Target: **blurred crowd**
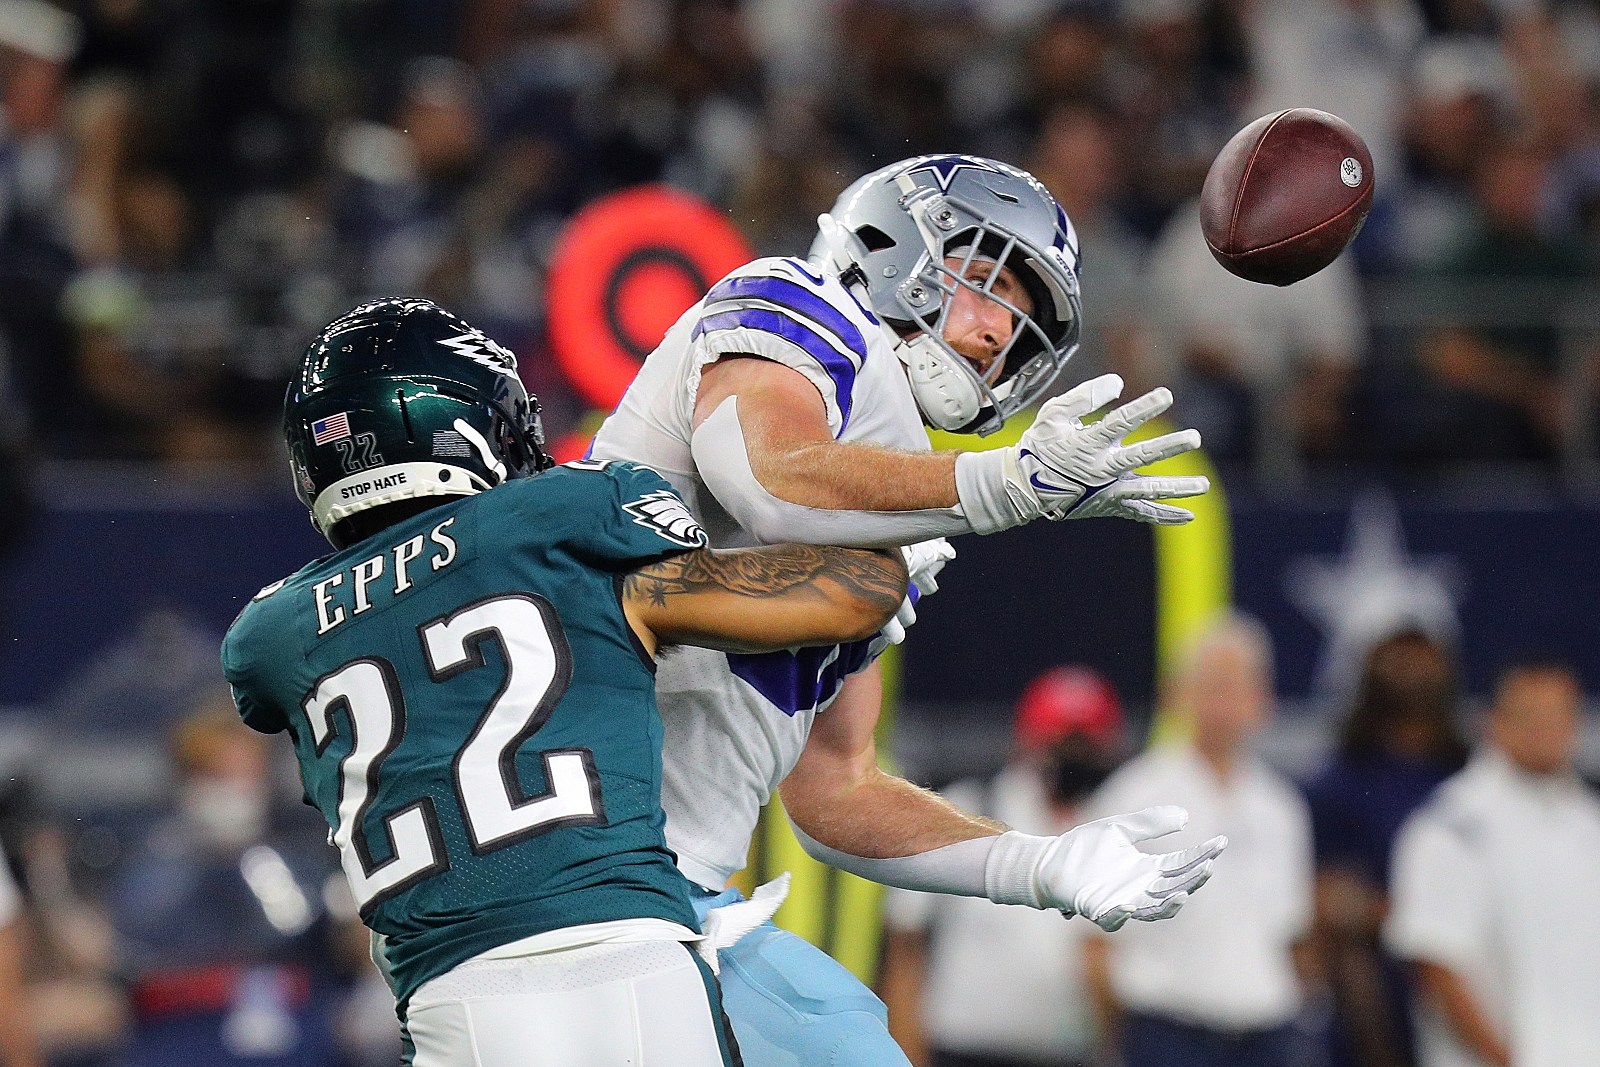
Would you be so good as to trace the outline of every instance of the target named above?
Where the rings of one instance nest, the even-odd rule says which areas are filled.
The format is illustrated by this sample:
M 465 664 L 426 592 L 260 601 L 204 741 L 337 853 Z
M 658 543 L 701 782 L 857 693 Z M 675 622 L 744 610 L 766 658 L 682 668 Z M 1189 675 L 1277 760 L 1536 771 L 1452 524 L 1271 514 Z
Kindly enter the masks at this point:
M 243 726 L 227 694 L 214 683 L 196 705 L 178 714 L 155 752 L 124 745 L 125 756 L 150 768 L 156 787 L 138 800 L 108 806 L 90 799 L 63 806 L 40 796 L 35 774 L 15 773 L 0 807 L 0 1061 L 4 1067 L 167 1067 L 177 1064 L 253 1067 L 375 1067 L 399 1063 L 402 1053 L 391 994 L 369 956 L 369 942 L 319 817 L 297 801 L 301 791 L 292 766 L 272 740 Z
M 1276 711 L 1273 645 L 1267 630 L 1250 617 L 1230 614 L 1196 634 L 1168 682 L 1165 736 L 1139 751 L 1113 688 L 1088 667 L 1057 668 L 1032 682 L 1018 700 L 1010 755 L 997 775 L 948 785 L 951 798 L 1030 833 L 1056 834 L 1084 821 L 1158 804 L 1181 803 L 1191 819 L 1175 843 L 1191 845 L 1221 832 L 1230 842 L 1212 877 L 1172 923 L 1132 924 L 1109 936 L 1087 924 L 975 900 L 891 890 L 886 911 L 887 945 L 881 985 L 895 1033 L 917 1067 L 1552 1067 L 1600 1061 L 1600 923 L 1587 907 L 1542 906 L 1600 875 L 1600 798 L 1575 766 L 1583 695 L 1571 665 L 1538 655 L 1506 661 L 1484 708 L 1465 707 L 1452 647 L 1405 624 L 1369 647 L 1333 746 L 1296 781 L 1264 762 L 1257 743 Z
M 543 290 L 552 246 L 566 218 L 598 195 L 639 182 L 668 181 L 723 207 L 761 253 L 804 254 L 818 215 L 858 173 L 923 150 L 986 153 L 1030 167 L 1059 197 L 1083 234 L 1087 334 L 1070 381 L 1112 367 L 1136 386 L 1168 383 L 1220 462 L 1274 483 L 1351 470 L 1429 477 L 1467 462 L 1582 479 L 1595 465 L 1592 280 L 1600 238 L 1600 4 L 1582 0 L 350 0 L 0 0 L 0 425 L 8 451 L 48 458 L 140 459 L 237 476 L 280 469 L 271 432 L 287 364 L 316 327 L 355 300 L 374 294 L 423 293 L 459 311 L 517 349 L 556 436 L 584 428 L 587 410 L 548 357 Z M 1237 281 L 1213 264 L 1198 234 L 1194 200 L 1214 152 L 1250 118 L 1290 105 L 1340 113 L 1365 136 L 1376 162 L 1378 199 L 1353 253 L 1316 278 L 1282 291 Z
M 921 151 L 984 153 L 1029 167 L 1059 198 L 1083 236 L 1086 333 L 1061 387 L 1113 369 L 1135 390 L 1166 383 L 1226 474 L 1279 487 L 1309 478 L 1434 480 L 1499 471 L 1557 486 L 1600 474 L 1595 397 L 1600 377 L 1600 0 L 0 0 L 0 499 L 18 500 L 12 481 L 34 461 L 147 461 L 193 478 L 282 481 L 276 426 L 286 372 L 320 325 L 364 296 L 413 292 L 441 301 L 516 349 L 554 437 L 583 432 L 594 414 L 550 358 L 544 297 L 551 254 L 565 221 L 597 196 L 643 182 L 669 182 L 723 208 L 761 254 L 804 254 L 820 214 L 859 173 Z M 1558 906 L 1600 878 L 1593 803 L 1571 771 L 1577 688 L 1561 663 L 1508 665 L 1475 756 L 1467 747 L 1451 650 L 1420 633 L 1397 633 L 1373 648 L 1327 765 L 1296 783 L 1262 765 L 1249 746 L 1272 712 L 1271 642 L 1235 618 L 1197 645 L 1165 703 L 1183 711 L 1189 740 L 1138 755 L 1107 685 L 1081 669 L 1050 676 L 1020 704 L 1016 753 L 999 777 L 954 788 L 971 805 L 1034 833 L 1160 798 L 1190 805 L 1194 840 L 1225 831 L 1235 843 L 1183 922 L 1100 940 L 1086 924 L 965 901 L 892 900 L 884 995 L 917 1065 L 1147 1063 L 1254 1062 L 1377 1067 L 1600 1061 L 1533 1059 L 1556 1019 L 1600 1021 L 1600 937 Z M 0 1063 L 394 1063 L 393 1014 L 336 871 L 286 770 L 208 693 L 169 737 L 165 803 L 58 831 L 20 796 L 0 794 L 0 835 L 28 903 L 0 876 Z M 1282 291 L 1233 279 L 1201 242 L 1195 197 L 1215 151 L 1251 118 L 1292 105 L 1337 112 L 1363 133 L 1376 161 L 1378 199 L 1351 253 L 1314 278 Z M 26 993 L 16 963 L 18 923 L 30 934 Z

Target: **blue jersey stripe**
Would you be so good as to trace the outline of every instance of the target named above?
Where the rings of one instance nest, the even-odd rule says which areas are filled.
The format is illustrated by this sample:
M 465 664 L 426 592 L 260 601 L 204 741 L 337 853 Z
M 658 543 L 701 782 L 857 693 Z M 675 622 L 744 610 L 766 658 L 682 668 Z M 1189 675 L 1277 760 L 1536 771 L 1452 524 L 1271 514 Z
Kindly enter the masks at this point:
M 813 327 L 820 327 L 831 333 L 863 362 L 867 355 L 866 343 L 859 328 L 832 304 L 800 284 L 783 278 L 758 276 L 728 278 L 714 287 L 704 301 L 708 311 L 718 302 L 757 299 L 790 311 Z
M 726 653 L 726 657 L 732 674 L 748 683 L 778 710 L 791 717 L 801 711 L 809 711 L 835 696 L 847 676 L 863 669 L 869 660 L 871 639 L 851 642 L 838 646 L 809 647 L 796 650 L 759 654 Z
M 841 432 L 848 424 L 851 412 L 852 392 L 857 372 L 857 366 L 810 326 L 786 314 L 770 309 L 745 308 L 702 317 L 692 335 L 698 337 L 705 333 L 741 328 L 772 334 L 800 348 L 810 355 L 822 366 L 834 383 L 836 399 L 841 415 Z

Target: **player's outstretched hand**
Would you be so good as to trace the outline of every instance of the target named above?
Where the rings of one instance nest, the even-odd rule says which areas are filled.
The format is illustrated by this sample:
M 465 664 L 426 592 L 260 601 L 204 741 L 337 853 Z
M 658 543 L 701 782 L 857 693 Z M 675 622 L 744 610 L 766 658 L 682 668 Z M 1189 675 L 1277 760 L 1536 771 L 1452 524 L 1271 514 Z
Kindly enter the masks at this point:
M 891 645 L 903 643 L 907 629 L 916 622 L 916 604 L 924 597 L 938 591 L 937 576 L 947 562 L 955 557 L 956 551 L 945 538 L 940 537 L 903 547 L 901 551 L 907 563 L 909 578 L 908 592 L 894 618 L 888 622 L 880 633 L 881 640 Z
M 1083 417 L 1117 400 L 1124 384 L 1117 374 L 1105 374 L 1083 383 L 1043 405 L 1034 423 L 1023 433 L 1017 448 L 1011 496 L 1031 497 L 1039 515 L 1053 519 L 1110 516 L 1163 525 L 1183 524 L 1193 519 L 1193 512 L 1158 500 L 1203 495 L 1210 487 L 1204 476 L 1154 477 L 1135 474 L 1135 469 L 1200 447 L 1200 432 L 1190 428 L 1124 446 L 1122 438 L 1171 406 L 1172 394 L 1160 387 L 1113 409 L 1096 423 L 1084 424 Z
M 1057 837 L 1041 856 L 1033 876 L 1042 905 L 1085 916 L 1107 931 L 1116 931 L 1128 920 L 1152 921 L 1171 917 L 1210 876 L 1213 863 L 1226 846 L 1226 838 L 1220 836 L 1186 850 L 1153 855 L 1139 850 L 1135 843 L 1152 840 L 1181 830 L 1189 819 L 1186 810 L 1176 806 L 1155 806 L 1127 815 L 1119 815 L 1079 825 Z

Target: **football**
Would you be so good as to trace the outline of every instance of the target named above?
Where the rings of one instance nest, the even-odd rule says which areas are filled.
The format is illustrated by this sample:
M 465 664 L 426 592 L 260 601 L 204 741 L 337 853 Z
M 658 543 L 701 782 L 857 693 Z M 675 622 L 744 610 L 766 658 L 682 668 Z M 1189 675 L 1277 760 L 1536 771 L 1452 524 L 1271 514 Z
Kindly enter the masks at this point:
M 1260 117 L 1234 135 L 1211 164 L 1201 194 L 1201 227 L 1211 253 L 1229 272 L 1251 281 L 1284 286 L 1312 275 L 1332 262 L 1360 231 L 1372 204 L 1375 178 L 1370 151 L 1353 128 L 1335 115 L 1309 108 L 1295 108 Z

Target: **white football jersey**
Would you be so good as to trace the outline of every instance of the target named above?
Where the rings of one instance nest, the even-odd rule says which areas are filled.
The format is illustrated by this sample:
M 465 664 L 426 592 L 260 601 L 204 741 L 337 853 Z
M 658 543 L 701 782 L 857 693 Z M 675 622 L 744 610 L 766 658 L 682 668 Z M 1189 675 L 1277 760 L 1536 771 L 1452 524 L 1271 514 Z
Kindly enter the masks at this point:
M 837 439 L 925 452 L 931 446 L 890 335 L 875 316 L 832 275 L 801 259 L 760 259 L 730 274 L 682 316 L 646 361 L 615 412 L 601 426 L 590 454 L 597 459 L 633 460 L 656 469 L 677 489 L 708 533 L 712 547 L 747 547 L 758 543 L 715 499 L 695 469 L 690 443 L 694 402 L 703 367 L 728 354 L 753 354 L 791 366 L 814 384 L 824 400 L 829 425 Z M 719 889 L 743 866 L 760 809 L 799 757 L 814 716 L 832 701 L 845 677 L 869 665 L 868 641 L 752 656 L 686 647 L 669 652 L 660 659 L 656 689 L 665 727 L 663 794 L 667 840 L 686 876 L 705 887 Z

